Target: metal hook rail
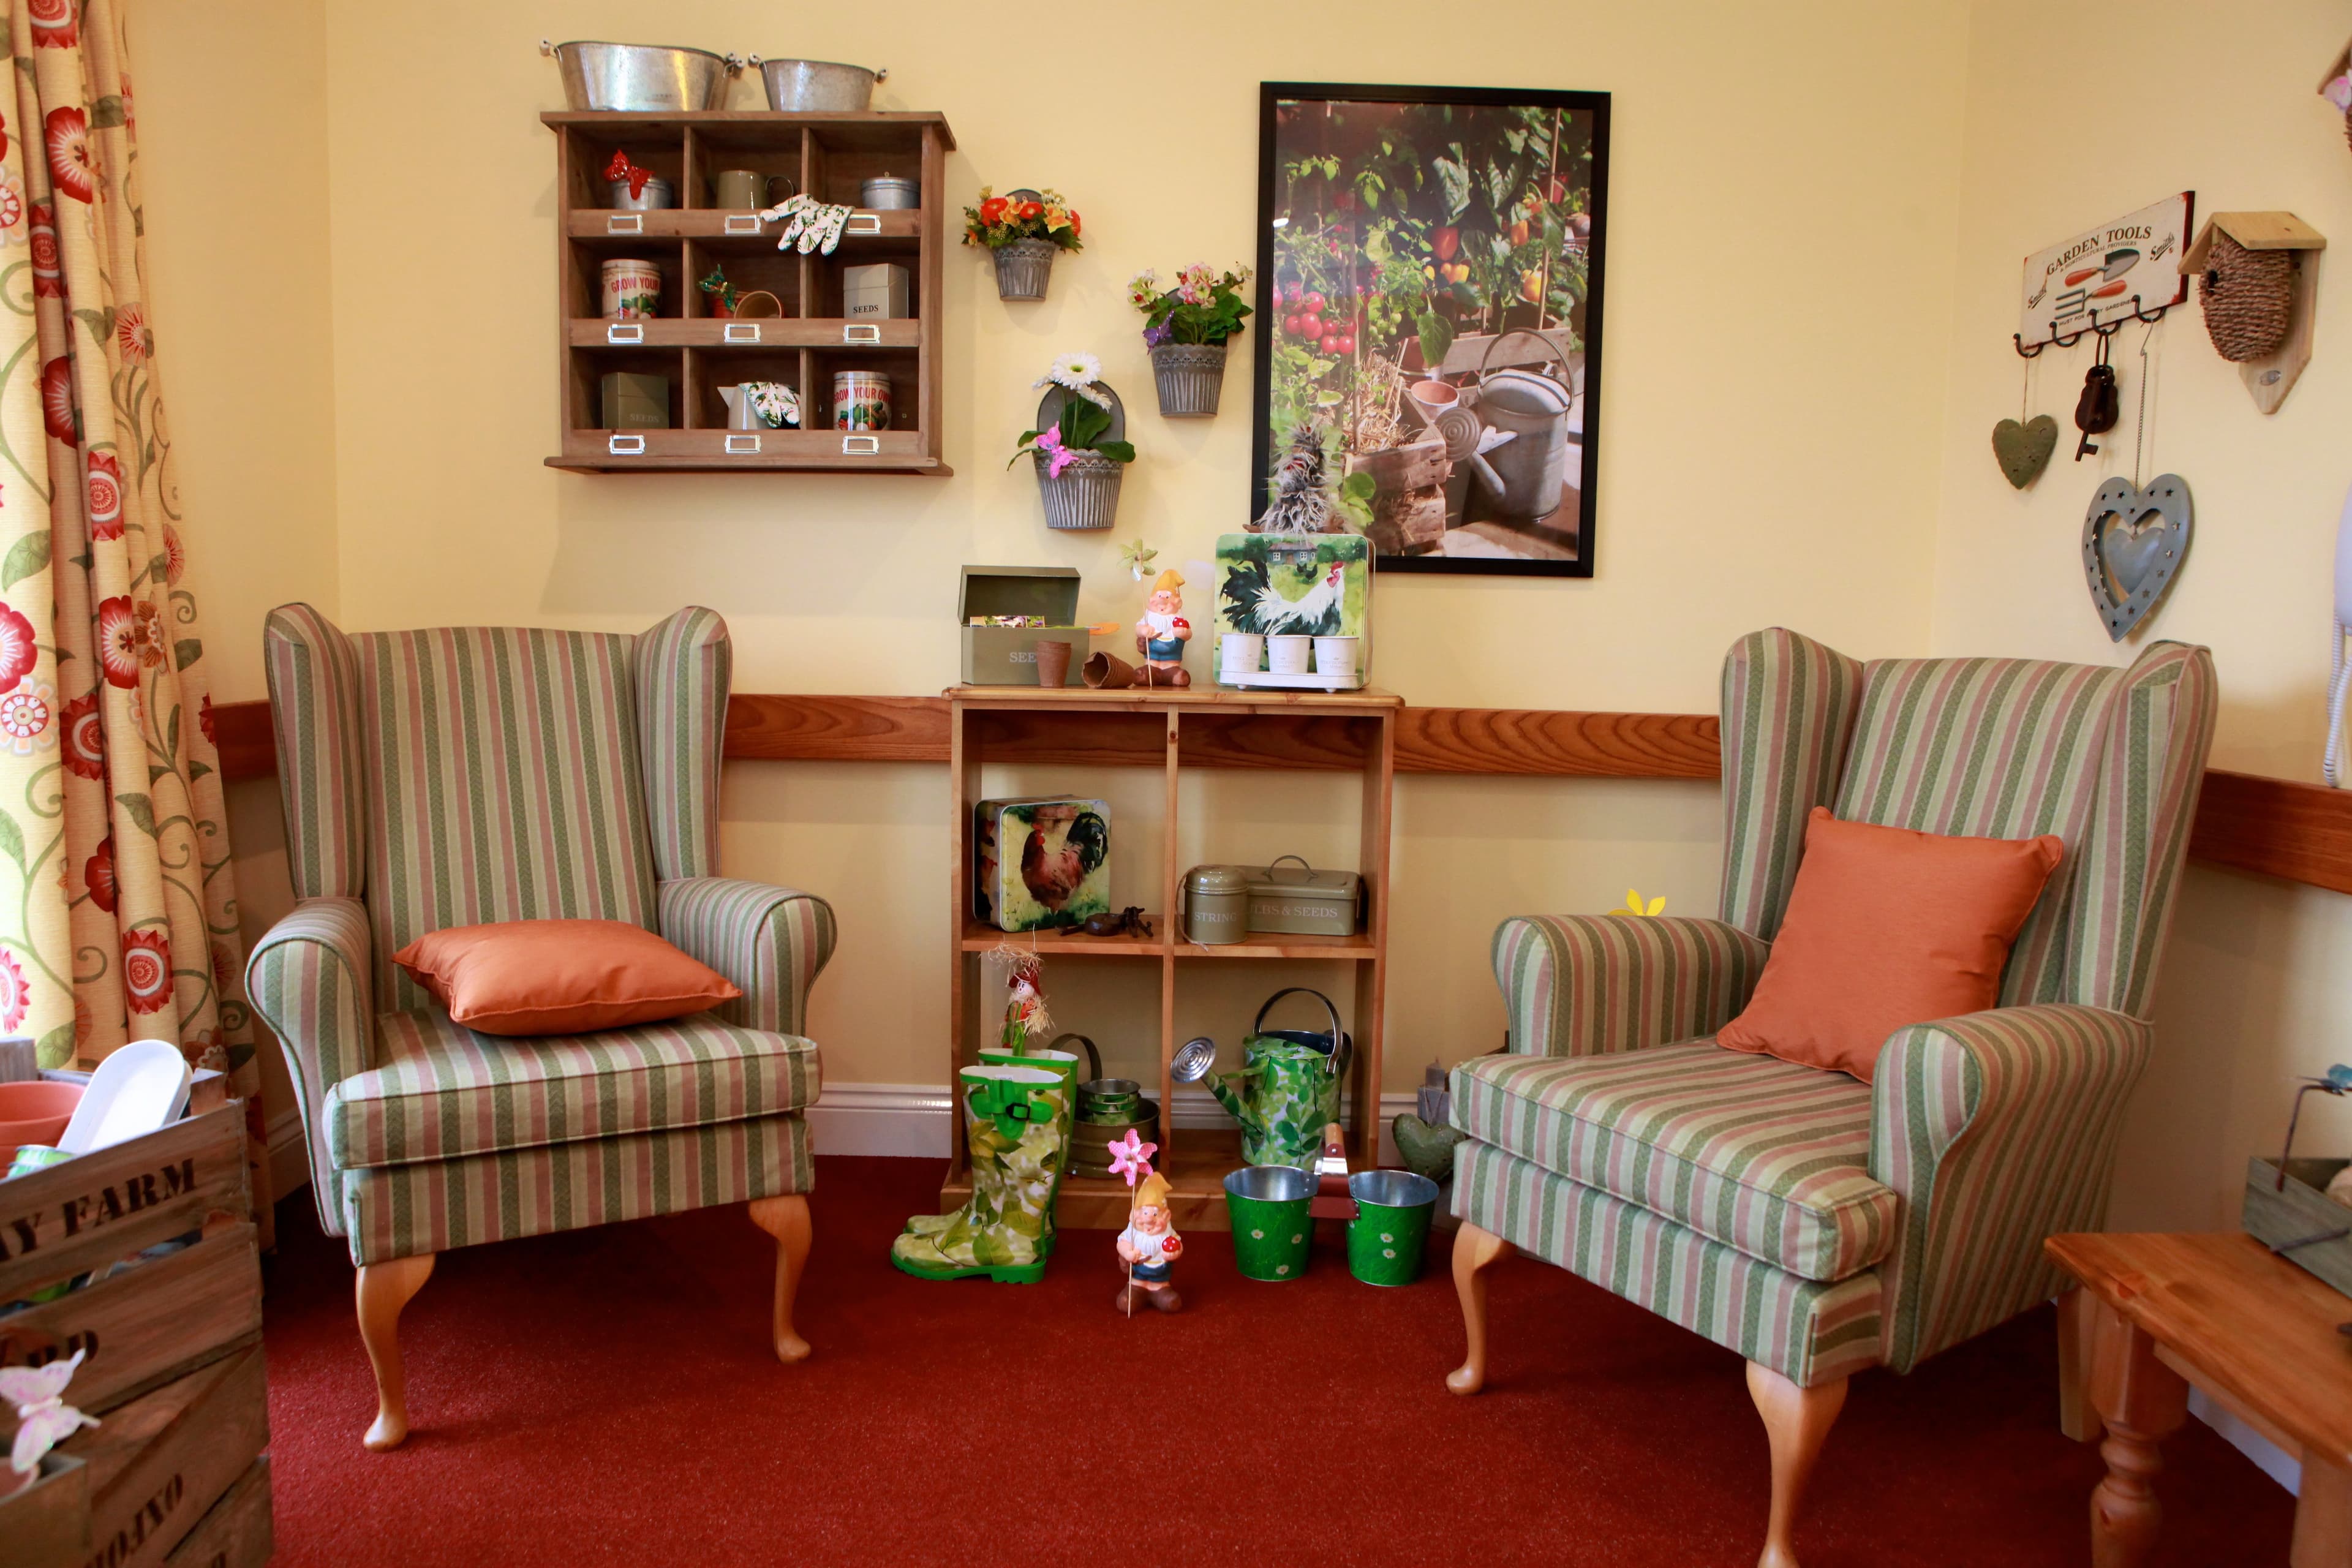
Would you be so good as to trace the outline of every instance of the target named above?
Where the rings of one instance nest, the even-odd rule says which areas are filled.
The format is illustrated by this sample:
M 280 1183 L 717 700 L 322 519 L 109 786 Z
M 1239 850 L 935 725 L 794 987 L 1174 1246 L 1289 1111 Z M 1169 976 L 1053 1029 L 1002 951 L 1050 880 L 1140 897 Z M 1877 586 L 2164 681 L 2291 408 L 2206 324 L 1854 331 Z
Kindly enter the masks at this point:
M 2126 325 L 2137 321 L 2152 324 L 2161 320 L 2173 305 L 2168 303 L 2156 307 L 2152 312 L 2142 309 L 2142 297 L 2136 292 L 2129 300 L 2128 313 L 2117 315 L 2111 322 L 2101 322 L 2097 307 L 2090 310 L 2091 324 L 2072 333 L 2055 334 L 2046 342 L 2029 347 L 2023 344 L 2021 333 L 2012 333 L 2012 342 L 2019 355 L 2029 360 L 2037 356 L 2049 347 L 2070 348 L 2085 337 L 2095 334 L 2103 340 L 2110 338 Z

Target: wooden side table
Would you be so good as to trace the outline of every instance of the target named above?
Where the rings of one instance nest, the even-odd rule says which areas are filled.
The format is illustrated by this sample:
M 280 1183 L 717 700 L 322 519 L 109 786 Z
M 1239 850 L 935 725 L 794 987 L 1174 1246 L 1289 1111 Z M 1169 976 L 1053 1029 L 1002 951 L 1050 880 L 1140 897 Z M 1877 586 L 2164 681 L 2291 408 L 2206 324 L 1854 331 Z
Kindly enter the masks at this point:
M 2077 1370 L 2087 1375 L 2089 1401 L 2107 1432 L 2101 1452 L 2109 1468 L 2091 1499 L 2093 1561 L 2102 1568 L 2126 1568 L 2145 1561 L 2157 1535 L 2161 1511 L 2150 1483 L 2162 1466 L 2158 1445 L 2185 1421 L 2188 1389 L 2193 1385 L 2303 1463 L 2302 1482 L 2293 1537 L 2291 1568 L 2352 1568 L 2352 1342 L 2336 1326 L 2352 1319 L 2352 1300 L 2242 1233 L 2221 1235 L 2082 1234 L 2052 1237 L 2044 1244 L 2049 1257 L 2082 1282 L 2083 1291 L 2061 1310 L 2076 1313 Z

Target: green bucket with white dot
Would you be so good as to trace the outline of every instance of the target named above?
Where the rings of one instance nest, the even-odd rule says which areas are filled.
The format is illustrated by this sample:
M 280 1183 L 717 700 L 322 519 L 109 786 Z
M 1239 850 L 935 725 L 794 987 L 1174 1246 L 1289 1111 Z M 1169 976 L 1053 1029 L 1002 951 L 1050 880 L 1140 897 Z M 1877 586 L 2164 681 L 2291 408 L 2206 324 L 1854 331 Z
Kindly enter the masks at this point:
M 1358 1280 L 1376 1286 L 1401 1286 L 1413 1283 L 1421 1270 L 1438 1189 L 1434 1181 L 1409 1171 L 1376 1170 L 1357 1173 L 1349 1178 L 1349 1194 L 1358 1209 L 1347 1230 L 1349 1268 Z
M 1238 1268 L 1244 1278 L 1272 1282 L 1297 1279 L 1305 1274 L 1312 1244 L 1313 1224 L 1309 1211 L 1317 1180 L 1306 1171 L 1285 1165 L 1252 1165 L 1230 1173 L 1223 1182 Z

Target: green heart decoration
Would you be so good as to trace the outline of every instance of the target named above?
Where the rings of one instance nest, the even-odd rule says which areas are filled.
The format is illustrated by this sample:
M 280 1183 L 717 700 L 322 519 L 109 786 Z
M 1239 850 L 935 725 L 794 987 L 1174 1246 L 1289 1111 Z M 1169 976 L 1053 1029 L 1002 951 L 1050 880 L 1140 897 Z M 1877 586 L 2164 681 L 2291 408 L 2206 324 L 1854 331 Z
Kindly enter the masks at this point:
M 2083 562 L 2094 605 L 2113 640 L 2119 642 L 2153 610 L 2183 563 L 2192 533 L 2192 507 L 2186 481 L 2175 473 L 2157 476 L 2144 489 L 2119 476 L 2100 484 L 2087 510 L 2082 536 Z
M 2014 488 L 2023 489 L 2043 472 L 2054 451 L 2060 435 L 2055 418 L 2043 414 L 2022 423 L 2006 417 L 1996 424 L 1992 435 L 1992 447 L 2002 472 Z
M 1400 1153 L 1409 1169 L 1433 1181 L 1444 1182 L 1451 1173 L 1457 1146 L 1467 1135 L 1448 1125 L 1433 1125 L 1413 1113 L 1401 1113 L 1392 1120 L 1392 1133 Z

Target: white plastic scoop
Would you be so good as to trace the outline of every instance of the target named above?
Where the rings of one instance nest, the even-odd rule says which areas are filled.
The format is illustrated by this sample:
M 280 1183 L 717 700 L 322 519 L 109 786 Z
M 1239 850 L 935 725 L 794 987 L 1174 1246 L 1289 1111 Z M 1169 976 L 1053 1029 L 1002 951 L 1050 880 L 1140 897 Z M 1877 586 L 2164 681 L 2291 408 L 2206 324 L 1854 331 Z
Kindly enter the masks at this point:
M 128 1043 L 104 1058 L 92 1074 L 80 1102 L 55 1147 L 78 1156 L 163 1129 L 181 1117 L 189 1100 L 192 1073 L 179 1047 L 168 1041 L 150 1039 Z

